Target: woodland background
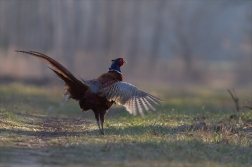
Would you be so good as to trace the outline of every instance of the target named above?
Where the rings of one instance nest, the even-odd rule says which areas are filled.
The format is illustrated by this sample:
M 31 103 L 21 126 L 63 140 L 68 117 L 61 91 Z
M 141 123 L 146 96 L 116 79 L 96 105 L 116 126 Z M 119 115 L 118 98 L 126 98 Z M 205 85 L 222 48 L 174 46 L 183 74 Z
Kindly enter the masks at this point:
M 241 1 L 224 0 L 218 1 L 205 1 L 193 0 L 189 1 L 179 0 L 174 1 L 170 0 L 129 0 L 125 1 L 115 0 L 52 1 L 14 0 L 0 0 L 0 82 L 31 81 L 38 84 L 50 82 L 54 75 L 51 71 L 46 69 L 43 61 L 15 52 L 15 50 L 37 51 L 49 55 L 63 64 L 75 75 L 84 79 L 94 78 L 107 71 L 113 58 L 122 57 L 129 63 L 121 68 L 126 80 L 136 84 L 145 81 L 149 83 L 170 85 L 175 86 L 193 84 L 197 84 L 216 87 L 231 87 L 248 86 L 251 90 L 252 80 L 252 1 L 245 0 Z
M 86 166 L 108 166 L 117 167 L 142 166 L 211 167 L 252 166 L 252 109 L 252 0 L 246 0 L 59 0 L 0 0 L 0 166 L 34 166 L 38 167 L 51 166 L 79 167 Z M 76 101 L 72 100 L 62 106 L 63 82 L 55 76 L 46 63 L 34 57 L 16 52 L 14 50 L 36 51 L 46 54 L 63 64 L 67 68 L 78 78 L 88 79 L 97 77 L 108 70 L 112 59 L 122 56 L 128 63 L 121 68 L 125 81 L 165 101 L 155 112 L 149 113 L 144 117 L 130 115 L 124 108 L 118 105 L 111 107 L 106 117 L 105 127 L 106 135 L 99 135 L 96 121 L 91 111 L 82 113 Z

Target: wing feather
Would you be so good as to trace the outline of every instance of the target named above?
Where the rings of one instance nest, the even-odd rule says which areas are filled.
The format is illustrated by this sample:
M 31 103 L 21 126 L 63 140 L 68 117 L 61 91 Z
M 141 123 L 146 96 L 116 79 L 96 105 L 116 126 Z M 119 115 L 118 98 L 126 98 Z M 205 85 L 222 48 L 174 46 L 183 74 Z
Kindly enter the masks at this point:
M 134 116 L 138 115 L 137 114 L 137 106 L 136 97 L 134 95 L 133 99 L 132 103 L 133 101 L 133 111 L 132 111 Z
M 149 111 L 149 107 L 148 106 L 144 100 L 144 98 L 140 98 L 141 101 L 146 111 Z
M 106 96 L 107 100 L 112 101 L 114 101 L 119 104 L 124 106 L 128 112 L 134 115 L 138 113 L 143 116 L 144 114 L 144 110 L 149 111 L 150 109 L 154 111 L 156 110 L 154 106 L 159 105 L 161 105 L 162 100 L 137 88 L 133 85 L 125 82 L 117 82 L 113 84 L 106 87 L 103 87 L 99 89 L 98 94 L 101 96 Z
M 142 103 L 141 102 L 140 98 L 137 98 L 138 110 L 141 116 L 144 116 L 143 107 Z

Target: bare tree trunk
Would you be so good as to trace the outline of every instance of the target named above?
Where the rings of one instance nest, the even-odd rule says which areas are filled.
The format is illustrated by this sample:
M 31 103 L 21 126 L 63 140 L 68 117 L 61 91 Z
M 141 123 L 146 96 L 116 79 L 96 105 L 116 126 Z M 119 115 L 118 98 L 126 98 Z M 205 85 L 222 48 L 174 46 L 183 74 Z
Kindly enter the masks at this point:
M 54 9 L 52 13 L 53 13 L 52 16 L 54 21 L 53 26 L 54 26 L 53 29 L 54 30 L 53 35 L 54 33 L 53 40 L 53 47 L 52 47 L 54 51 L 55 56 L 61 54 L 62 52 L 62 48 L 64 40 L 63 37 L 63 31 L 64 31 L 62 23 L 62 2 L 60 1 L 51 1 L 53 8 Z
M 64 13 L 65 17 L 64 18 L 69 21 L 68 22 L 62 21 L 64 24 L 64 25 L 65 30 L 63 31 L 68 33 L 63 35 L 65 36 L 63 38 L 65 39 L 63 44 L 64 56 L 65 60 L 67 61 L 68 67 L 69 70 L 72 71 L 74 70 L 74 66 L 75 50 L 75 41 L 76 43 L 75 36 L 75 32 L 73 27 L 75 26 L 75 20 L 76 18 L 74 16 L 75 10 L 74 6 L 75 7 L 74 3 L 76 3 L 76 1 L 62 1 L 65 9 L 69 10 L 68 11 L 67 13 Z M 66 40 L 66 34 L 68 38 Z
M 112 6 L 114 1 L 106 1 L 105 6 L 105 20 L 104 18 L 105 22 L 104 27 L 105 31 L 103 33 L 103 44 L 102 42 L 103 48 L 102 46 L 104 55 L 109 56 L 109 52 L 111 51 L 111 45 L 112 39 L 111 41 L 112 36 L 113 18 L 112 13 L 113 15 L 113 6 Z
M 154 25 L 155 23 L 155 28 L 153 34 L 152 47 L 150 56 L 149 63 L 148 67 L 153 67 L 151 68 L 147 68 L 152 72 L 156 66 L 159 55 L 159 47 L 161 43 L 161 39 L 163 34 L 163 27 L 164 11 L 166 3 L 166 1 L 164 0 L 158 0 L 160 1 L 156 1 L 157 5 L 157 7 L 156 12 L 157 10 L 156 17 Z
M 131 65 L 130 71 L 134 71 L 135 70 L 138 59 L 137 57 L 138 57 L 139 38 L 140 25 L 139 21 L 141 20 L 140 9 L 141 9 L 142 1 L 138 0 L 139 1 L 132 1 L 133 9 L 131 17 L 132 17 L 132 27 L 131 38 L 129 52 L 129 58 L 131 62 L 132 66 Z
M 97 46 L 96 44 L 96 40 L 98 40 L 94 38 L 96 38 L 95 32 L 96 34 L 97 24 L 96 26 L 97 18 L 97 10 L 101 10 L 99 9 L 99 5 L 100 1 L 91 1 L 92 7 L 91 5 L 92 11 L 91 9 L 90 15 L 88 29 L 87 39 L 88 41 L 86 46 L 85 49 L 87 51 L 90 53 L 96 52 L 95 51 Z
M 115 1 L 115 15 L 116 13 L 115 20 L 115 25 L 116 23 L 113 33 L 112 42 L 113 40 L 112 50 L 113 56 L 120 57 L 121 57 L 122 53 L 122 40 L 123 36 L 122 33 L 124 32 L 125 28 L 124 29 L 125 15 L 125 1 Z

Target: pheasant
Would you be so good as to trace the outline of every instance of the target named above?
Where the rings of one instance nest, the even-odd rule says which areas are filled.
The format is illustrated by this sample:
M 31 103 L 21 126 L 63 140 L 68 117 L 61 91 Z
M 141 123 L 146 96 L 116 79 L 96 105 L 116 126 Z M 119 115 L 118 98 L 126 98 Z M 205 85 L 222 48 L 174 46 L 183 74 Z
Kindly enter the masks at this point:
M 38 52 L 32 51 L 15 51 L 32 55 L 41 59 L 53 67 L 49 67 L 57 76 L 65 82 L 65 87 L 67 99 L 71 98 L 79 102 L 79 105 L 83 112 L 91 109 L 94 113 L 97 124 L 101 135 L 104 135 L 104 129 L 103 127 L 105 114 L 107 113 L 109 109 L 114 103 L 117 104 L 123 105 L 130 114 L 136 115 L 139 111 L 140 115 L 144 115 L 144 110 L 156 110 L 154 106 L 161 105 L 162 100 L 152 95 L 138 89 L 133 85 L 123 81 L 123 77 L 120 68 L 126 62 L 123 58 L 119 58 L 112 60 L 111 66 L 107 72 L 95 79 L 85 80 L 79 80 L 70 72 L 66 68 L 56 61 L 48 56 Z

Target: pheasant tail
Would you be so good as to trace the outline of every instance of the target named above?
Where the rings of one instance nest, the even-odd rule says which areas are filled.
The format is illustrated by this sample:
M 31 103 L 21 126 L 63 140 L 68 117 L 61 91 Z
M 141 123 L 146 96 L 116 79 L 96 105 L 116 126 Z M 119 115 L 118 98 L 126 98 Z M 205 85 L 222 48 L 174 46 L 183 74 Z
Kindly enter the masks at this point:
M 26 53 L 32 55 L 41 59 L 52 66 L 53 68 L 48 67 L 57 74 L 57 76 L 65 82 L 66 90 L 67 94 L 69 94 L 69 98 L 72 98 L 76 100 L 81 100 L 79 99 L 83 98 L 85 91 L 88 90 L 88 86 L 84 84 L 79 80 L 75 78 L 71 72 L 70 72 L 63 66 L 59 63 L 53 59 L 41 53 L 32 51 L 27 52 L 25 51 L 16 51 L 19 52 Z

